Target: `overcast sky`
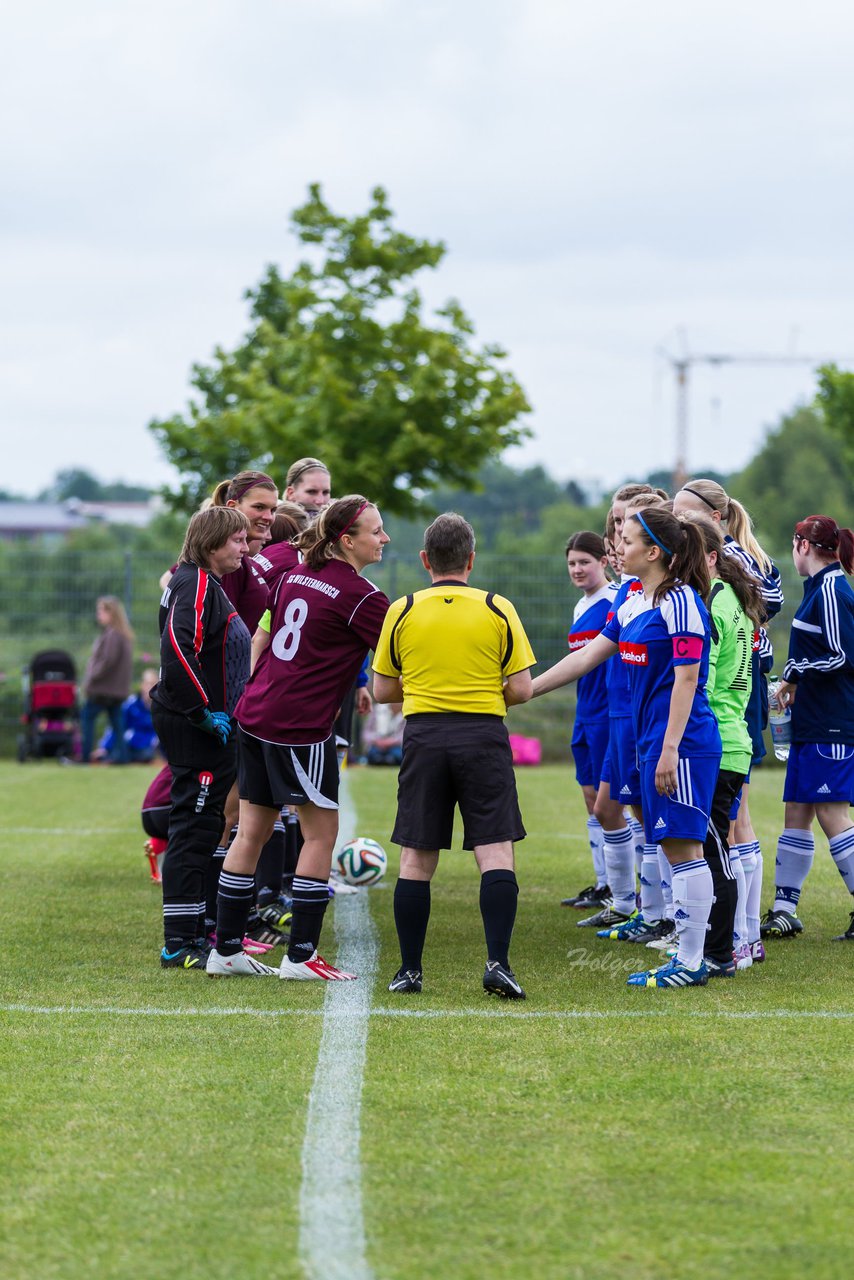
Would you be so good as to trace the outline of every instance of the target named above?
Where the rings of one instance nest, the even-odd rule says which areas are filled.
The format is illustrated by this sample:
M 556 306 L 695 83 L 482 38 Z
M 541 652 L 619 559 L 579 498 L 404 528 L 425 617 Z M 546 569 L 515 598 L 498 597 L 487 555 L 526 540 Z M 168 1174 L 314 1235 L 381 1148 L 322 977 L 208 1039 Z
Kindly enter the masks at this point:
M 80 466 L 100 476 L 160 485 L 173 478 L 145 424 L 186 406 L 191 363 L 239 340 L 248 323 L 243 293 L 272 261 L 289 271 L 298 256 L 287 218 L 315 180 L 337 211 L 362 212 L 374 184 L 386 186 L 401 229 L 448 243 L 447 258 L 423 288 L 431 306 L 456 295 L 475 322 L 478 341 L 501 343 L 533 406 L 531 442 L 506 457 L 514 464 L 544 462 L 555 475 L 612 483 L 674 461 L 673 373 L 656 349 L 680 350 L 680 327 L 693 353 L 854 356 L 852 11 L 826 0 L 733 2 L 518 0 L 278 0 L 81 0 L 4 3 L 0 64 L 2 243 L 0 262 L 0 391 L 5 467 L 0 487 L 33 494 L 61 468 Z M 743 362 L 715 372 L 699 365 L 692 376 L 690 470 L 739 467 L 756 451 L 766 427 L 815 390 L 810 366 Z

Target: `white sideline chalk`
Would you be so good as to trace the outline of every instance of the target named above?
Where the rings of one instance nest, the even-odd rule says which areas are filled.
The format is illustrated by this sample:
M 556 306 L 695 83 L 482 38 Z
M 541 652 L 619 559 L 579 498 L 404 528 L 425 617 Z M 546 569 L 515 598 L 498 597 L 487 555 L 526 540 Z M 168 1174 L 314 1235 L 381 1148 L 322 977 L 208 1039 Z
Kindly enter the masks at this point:
M 310 1092 L 302 1157 L 299 1227 L 299 1252 L 307 1280 L 372 1280 L 373 1274 L 367 1263 L 362 1197 L 361 1160 L 361 1096 L 372 995 L 378 960 L 378 937 L 371 918 L 368 893 L 358 892 L 333 899 L 334 930 L 337 944 L 336 967 L 358 974 L 357 982 L 327 982 L 324 997 L 323 1026 L 313 1084 Z M 357 830 L 345 772 L 340 787 L 340 830 L 344 833 Z
M 493 1008 L 426 1009 L 374 1007 L 367 1011 L 370 1017 L 381 1018 L 513 1020 L 624 1020 L 673 1018 L 677 1019 L 736 1020 L 854 1020 L 854 1011 L 838 1010 L 686 1010 L 674 1006 L 669 1008 L 629 1010 L 518 1010 L 505 1007 Z M 247 1007 L 179 1007 L 175 1008 L 107 1006 L 59 1005 L 54 1006 L 19 1003 L 0 1004 L 0 1013 L 57 1016 L 102 1016 L 198 1018 L 244 1017 L 250 1019 L 322 1018 L 329 1021 L 361 1020 L 366 1016 L 364 1010 L 336 1009 L 262 1009 Z

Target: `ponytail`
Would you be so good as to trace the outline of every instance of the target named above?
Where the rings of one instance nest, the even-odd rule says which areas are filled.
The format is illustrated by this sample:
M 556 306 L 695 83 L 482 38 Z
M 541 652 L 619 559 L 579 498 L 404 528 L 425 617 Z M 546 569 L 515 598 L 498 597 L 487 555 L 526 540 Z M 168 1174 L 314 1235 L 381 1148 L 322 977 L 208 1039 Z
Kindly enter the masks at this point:
M 765 575 L 772 570 L 772 561 L 757 540 L 753 532 L 752 522 L 748 512 L 737 500 L 730 498 L 728 502 L 728 509 L 726 519 L 727 532 L 733 539 L 760 567 Z
M 649 507 L 641 514 L 633 514 L 630 518 L 638 523 L 641 539 L 649 545 L 657 545 L 661 552 L 661 559 L 666 572 L 665 580 L 654 591 L 653 604 L 657 606 L 666 594 L 681 583 L 691 586 L 704 600 L 710 592 L 710 577 L 706 560 L 705 542 L 701 531 L 696 523 L 682 520 L 661 507 Z
M 687 512 L 680 518 L 686 523 L 696 524 L 703 536 L 705 554 L 717 552 L 717 576 L 724 582 L 731 586 L 745 614 L 757 628 L 765 622 L 767 614 L 765 604 L 756 578 L 746 570 L 738 558 L 725 554 L 725 542 L 719 524 L 699 513 Z
M 754 535 L 752 521 L 749 514 L 742 504 L 730 497 L 721 484 L 709 479 L 702 478 L 689 480 L 680 491 L 691 494 L 705 504 L 708 509 L 719 514 L 729 536 L 760 566 L 762 573 L 767 575 L 773 567 L 771 559 L 763 549 Z
M 854 570 L 854 531 L 846 527 L 839 529 L 839 559 L 842 566 L 846 573 L 850 575 Z
M 320 513 L 316 520 L 305 529 L 294 541 L 308 567 L 316 571 L 322 568 L 332 559 L 341 558 L 338 554 L 338 546 L 340 539 L 345 533 L 352 532 L 363 511 L 374 504 L 361 495 L 349 495 L 330 502 Z
M 225 506 L 230 502 L 237 502 L 253 488 L 258 487 L 270 489 L 277 493 L 277 486 L 270 476 L 263 472 L 250 470 L 241 472 L 231 479 L 221 481 L 216 487 L 211 497 L 211 505 L 221 507 Z
M 832 518 L 821 515 L 812 515 L 799 522 L 795 527 L 795 535 L 808 541 L 820 554 L 820 558 L 830 563 L 838 559 L 846 573 L 851 574 L 854 569 L 854 532 L 846 527 L 839 527 Z

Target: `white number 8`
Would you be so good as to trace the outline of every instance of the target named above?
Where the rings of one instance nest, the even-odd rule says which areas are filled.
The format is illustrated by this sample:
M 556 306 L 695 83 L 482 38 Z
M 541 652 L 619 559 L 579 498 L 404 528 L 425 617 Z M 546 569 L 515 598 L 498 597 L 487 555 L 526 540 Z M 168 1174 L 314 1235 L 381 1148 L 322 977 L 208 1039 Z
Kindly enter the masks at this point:
M 298 650 L 301 638 L 301 629 L 305 622 L 308 612 L 308 602 L 300 597 L 290 602 L 284 614 L 284 624 L 277 632 L 272 641 L 273 654 L 282 661 L 291 661 Z

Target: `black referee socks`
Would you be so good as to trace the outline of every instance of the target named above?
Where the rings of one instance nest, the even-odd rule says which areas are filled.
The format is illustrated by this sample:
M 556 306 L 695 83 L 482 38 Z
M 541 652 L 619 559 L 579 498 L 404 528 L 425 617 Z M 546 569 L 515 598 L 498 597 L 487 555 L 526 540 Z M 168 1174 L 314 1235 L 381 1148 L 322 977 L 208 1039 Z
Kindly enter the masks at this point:
M 481 877 L 480 894 L 480 906 L 486 942 L 488 960 L 499 962 L 505 968 L 509 967 L 509 948 L 516 916 L 518 893 L 518 884 L 514 871 L 501 869 L 484 872 Z
M 429 881 L 399 878 L 395 886 L 394 899 L 394 917 L 401 953 L 401 969 L 406 970 L 421 970 L 423 951 L 431 908 L 431 887 Z

